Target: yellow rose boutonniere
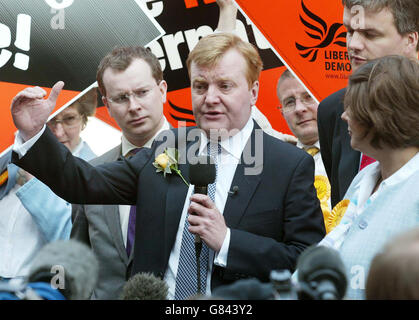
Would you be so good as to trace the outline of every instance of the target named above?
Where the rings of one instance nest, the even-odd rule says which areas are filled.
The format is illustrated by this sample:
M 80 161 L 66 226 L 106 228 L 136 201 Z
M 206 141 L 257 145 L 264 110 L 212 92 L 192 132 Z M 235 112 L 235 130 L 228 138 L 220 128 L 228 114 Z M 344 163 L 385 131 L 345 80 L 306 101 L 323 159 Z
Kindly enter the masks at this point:
M 189 185 L 186 181 L 182 175 L 180 170 L 178 168 L 178 150 L 174 148 L 166 148 L 164 152 L 158 155 L 153 163 L 153 166 L 157 168 L 156 172 L 163 172 L 164 177 L 166 177 L 166 174 L 170 174 L 173 172 L 172 171 L 179 175 L 187 186 L 189 186 Z

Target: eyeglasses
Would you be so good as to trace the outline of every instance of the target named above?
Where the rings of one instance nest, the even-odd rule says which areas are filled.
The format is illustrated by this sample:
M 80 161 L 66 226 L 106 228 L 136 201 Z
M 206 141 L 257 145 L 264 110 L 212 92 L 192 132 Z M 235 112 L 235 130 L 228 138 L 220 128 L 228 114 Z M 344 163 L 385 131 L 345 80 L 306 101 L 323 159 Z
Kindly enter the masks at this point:
M 80 122 L 81 116 L 71 115 L 73 116 L 67 116 L 60 120 L 55 118 L 52 119 L 46 124 L 50 127 L 55 127 L 60 123 L 65 127 L 70 128 L 75 126 L 79 124 Z
M 304 106 L 308 107 L 314 105 L 316 102 L 313 97 L 312 98 L 309 94 L 305 94 L 299 97 L 290 97 L 284 100 L 282 104 L 282 109 L 284 113 L 294 112 L 297 104 L 297 100 L 299 100 Z M 277 108 L 281 109 L 281 106 Z
M 141 99 L 148 95 L 148 94 L 152 89 L 153 88 L 149 88 L 145 89 L 143 88 L 141 89 L 135 90 L 130 93 L 124 93 L 114 97 L 107 97 L 107 100 L 114 104 L 124 106 L 128 106 L 130 102 L 130 98 L 133 97 L 134 101 L 137 102 L 141 102 Z

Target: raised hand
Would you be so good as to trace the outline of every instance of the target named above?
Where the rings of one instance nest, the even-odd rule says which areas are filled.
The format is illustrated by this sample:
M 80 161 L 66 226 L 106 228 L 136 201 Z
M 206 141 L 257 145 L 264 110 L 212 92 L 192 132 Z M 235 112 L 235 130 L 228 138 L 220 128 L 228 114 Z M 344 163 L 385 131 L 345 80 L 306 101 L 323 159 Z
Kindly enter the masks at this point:
M 233 0 L 218 0 L 216 1 L 218 5 L 220 10 L 219 15 L 219 19 L 217 29 L 218 31 L 227 32 L 232 32 L 235 30 L 236 26 L 236 22 L 237 8 Z
M 42 128 L 47 121 L 50 114 L 54 108 L 59 94 L 64 86 L 64 82 L 60 81 L 54 85 L 48 98 L 44 99 L 46 95 L 46 91 L 39 87 L 30 87 L 23 90 L 14 97 L 11 104 L 11 112 L 14 123 L 25 142 L 37 134 Z

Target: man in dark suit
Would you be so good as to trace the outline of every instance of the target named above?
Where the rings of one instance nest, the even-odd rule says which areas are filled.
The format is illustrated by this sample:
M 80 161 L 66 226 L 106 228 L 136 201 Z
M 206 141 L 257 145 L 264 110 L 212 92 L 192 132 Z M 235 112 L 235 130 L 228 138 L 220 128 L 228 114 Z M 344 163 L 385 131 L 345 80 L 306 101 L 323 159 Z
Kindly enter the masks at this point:
M 166 93 L 167 87 L 159 61 L 150 51 L 142 47 L 121 47 L 116 48 L 102 59 L 97 72 L 97 81 L 106 107 L 121 129 L 122 133 L 121 144 L 90 162 L 94 166 L 117 160 L 121 157 L 131 156 L 137 148 L 150 147 L 154 138 L 162 131 L 171 128 L 163 114 L 163 105 L 166 99 Z M 72 216 L 73 224 L 71 232 L 71 238 L 81 241 L 91 247 L 98 259 L 100 264 L 99 279 L 92 295 L 92 299 L 117 299 L 121 297 L 122 289 L 130 273 L 129 268 L 132 262 L 131 238 L 129 233 L 131 207 L 126 205 L 72 205 Z M 132 89 L 148 92 L 141 92 L 141 97 L 135 98 L 135 103 L 115 103 L 110 97 L 115 97 L 122 90 Z M 143 117 L 145 121 L 135 121 Z
M 251 109 L 257 99 L 262 62 L 256 49 L 236 36 L 229 34 L 214 34 L 201 39 L 189 56 L 187 62 L 191 83 L 193 111 L 198 128 L 181 128 L 163 132 L 155 141 L 151 149 L 143 149 L 131 158 L 94 167 L 68 154 L 55 140 L 44 124 L 53 107 L 57 95 L 63 86 L 62 81 L 56 84 L 47 100 L 32 90 L 20 92 L 12 101 L 12 115 L 19 132 L 14 147 L 14 161 L 44 181 L 59 195 L 74 203 L 137 204 L 136 233 L 132 273 L 151 272 L 167 281 L 169 289 L 168 298 L 183 299 L 197 292 L 194 246 L 187 242 L 190 234 L 199 236 L 203 240 L 202 257 L 201 266 L 205 271 L 200 292 L 210 294 L 212 288 L 246 277 L 254 277 L 268 282 L 271 269 L 295 269 L 297 257 L 308 246 L 321 240 L 325 233 L 322 214 L 314 186 L 314 160 L 307 153 L 262 132 L 251 118 Z M 208 187 L 209 195 L 192 194 L 193 188 L 185 183 L 189 178 L 189 162 L 196 160 L 195 154 L 208 155 L 214 145 L 219 152 L 213 155 L 217 164 L 216 182 Z M 178 170 L 168 173 L 156 172 L 156 157 L 169 147 L 178 149 Z M 167 168 L 167 163 L 161 162 L 160 168 Z M 124 94 L 131 100 L 132 92 Z M 186 258 L 192 261 L 185 266 Z
M 419 24 L 417 17 L 419 16 L 419 5 L 417 0 L 406 0 L 402 1 L 394 0 L 385 1 L 381 0 L 341 0 L 344 6 L 343 23 L 347 30 L 347 48 L 352 67 L 352 71 L 356 71 L 358 67 L 370 60 L 393 54 L 402 55 L 417 59 L 419 48 L 418 40 Z M 322 159 L 331 184 L 331 200 L 333 208 L 343 198 L 350 184 L 355 176 L 363 166 L 364 161 L 368 164 L 368 159 L 351 148 L 347 123 L 340 118 L 343 112 L 343 99 L 346 89 L 342 89 L 323 100 L 320 104 L 318 110 L 318 128 Z

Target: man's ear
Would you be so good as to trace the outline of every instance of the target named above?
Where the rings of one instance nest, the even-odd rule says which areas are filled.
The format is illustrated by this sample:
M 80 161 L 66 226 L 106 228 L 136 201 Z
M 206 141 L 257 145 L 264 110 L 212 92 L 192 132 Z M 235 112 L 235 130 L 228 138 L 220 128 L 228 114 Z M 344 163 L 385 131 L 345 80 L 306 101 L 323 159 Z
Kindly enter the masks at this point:
M 255 80 L 257 81 L 254 81 L 250 90 L 251 96 L 251 105 L 255 105 L 258 97 L 259 87 L 259 81 Z
M 419 32 L 410 32 L 412 33 L 408 33 L 405 37 L 406 41 L 406 50 L 405 54 L 410 57 L 418 58 L 418 48 L 419 36 Z
M 163 100 L 162 102 L 165 103 L 166 101 L 167 91 L 168 85 L 167 87 L 167 82 L 165 80 L 161 80 L 159 84 L 158 84 L 160 92 L 161 92 Z

